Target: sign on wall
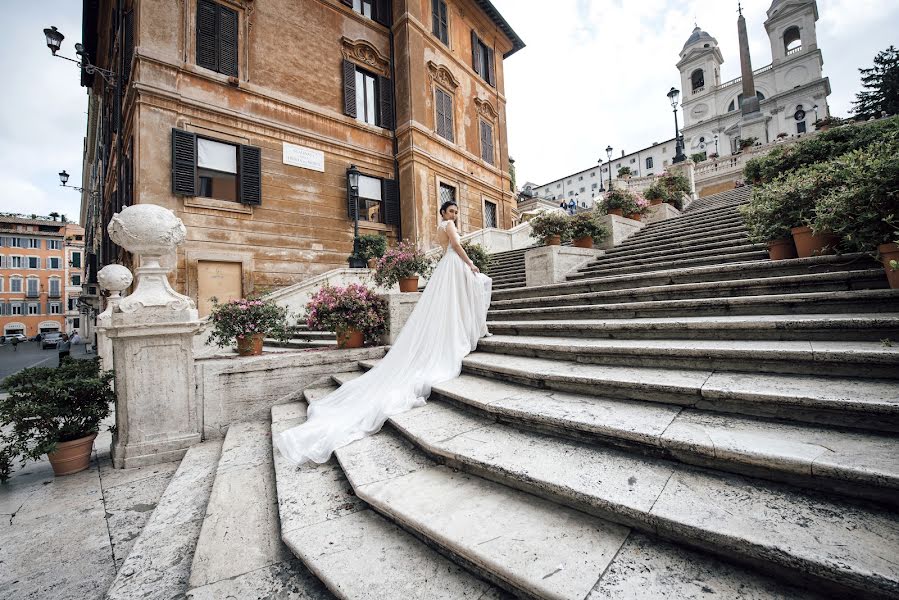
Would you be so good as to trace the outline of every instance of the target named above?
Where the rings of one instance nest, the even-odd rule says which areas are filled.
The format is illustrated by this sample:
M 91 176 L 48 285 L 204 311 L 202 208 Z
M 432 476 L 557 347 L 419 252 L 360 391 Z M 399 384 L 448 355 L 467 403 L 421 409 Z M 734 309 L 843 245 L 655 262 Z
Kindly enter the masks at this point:
M 285 142 L 283 144 L 283 163 L 321 172 L 325 172 L 324 154 L 323 152 L 309 148 Z

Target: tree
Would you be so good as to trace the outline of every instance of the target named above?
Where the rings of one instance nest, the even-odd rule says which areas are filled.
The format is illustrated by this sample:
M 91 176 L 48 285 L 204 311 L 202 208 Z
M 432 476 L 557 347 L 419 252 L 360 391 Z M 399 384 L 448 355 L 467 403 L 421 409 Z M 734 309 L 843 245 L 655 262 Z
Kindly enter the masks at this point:
M 860 69 L 862 86 L 865 90 L 856 94 L 856 99 L 853 103 L 856 116 L 860 118 L 880 117 L 883 112 L 889 115 L 899 114 L 899 51 L 892 45 L 887 49 L 880 52 L 874 59 L 874 67 L 866 69 Z

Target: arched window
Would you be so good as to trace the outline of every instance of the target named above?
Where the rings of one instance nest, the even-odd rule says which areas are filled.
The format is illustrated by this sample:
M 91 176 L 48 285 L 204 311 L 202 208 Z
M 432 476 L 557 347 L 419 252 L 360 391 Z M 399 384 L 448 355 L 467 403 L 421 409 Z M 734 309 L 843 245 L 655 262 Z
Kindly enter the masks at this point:
M 702 69 L 696 69 L 691 75 L 692 91 L 695 92 L 704 88 L 704 73 Z
M 788 54 L 792 51 L 801 49 L 802 45 L 800 31 L 798 26 L 792 26 L 785 31 L 783 36 L 785 52 Z
M 728 112 L 735 111 L 737 103 L 741 108 L 743 101 L 744 97 L 742 93 L 737 96 L 736 101 L 732 100 L 728 107 Z M 764 94 L 757 90 L 757 96 L 760 102 L 765 99 Z

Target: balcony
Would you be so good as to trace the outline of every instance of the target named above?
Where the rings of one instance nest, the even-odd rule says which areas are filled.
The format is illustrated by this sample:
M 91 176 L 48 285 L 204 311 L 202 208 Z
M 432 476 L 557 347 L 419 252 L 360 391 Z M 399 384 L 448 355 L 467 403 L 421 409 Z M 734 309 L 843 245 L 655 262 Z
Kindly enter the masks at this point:
M 787 51 L 785 56 L 789 56 L 800 53 L 802 51 L 802 47 L 801 45 L 797 47 Z

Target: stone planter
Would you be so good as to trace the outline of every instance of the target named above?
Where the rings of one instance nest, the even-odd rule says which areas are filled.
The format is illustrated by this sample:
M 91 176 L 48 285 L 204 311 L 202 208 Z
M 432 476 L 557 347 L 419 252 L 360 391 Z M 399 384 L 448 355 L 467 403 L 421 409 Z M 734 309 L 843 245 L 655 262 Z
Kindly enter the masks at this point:
M 606 213 L 610 215 L 623 216 L 623 209 L 619 208 L 615 208 L 613 209 L 609 209 Z
M 399 287 L 401 292 L 418 292 L 418 277 L 401 278 L 399 281 Z
M 348 349 L 361 348 L 364 343 L 364 336 L 362 332 L 352 328 L 349 328 L 344 331 L 337 333 L 337 338 L 338 348 L 343 349 Z
M 594 241 L 592 236 L 587 236 L 579 238 L 573 240 L 571 244 L 575 247 L 580 248 L 592 249 L 594 245 Z
M 58 443 L 55 451 L 48 453 L 48 458 L 56 476 L 62 476 L 80 472 L 88 469 L 94 440 L 98 434 L 94 433 L 75 440 Z
M 663 201 L 660 197 L 659 199 L 656 199 L 650 200 L 650 204 L 651 206 L 655 206 L 659 205 L 663 203 Z
M 367 264 L 369 269 L 373 269 L 377 268 L 378 258 L 372 258 L 368 259 Z
M 899 244 L 891 243 L 878 245 L 878 251 L 886 272 L 887 278 L 892 289 L 899 289 L 899 269 L 893 269 L 890 264 L 890 261 L 899 261 Z
M 770 241 L 767 244 L 770 260 L 784 260 L 797 258 L 797 252 L 792 238 L 782 238 Z
M 545 246 L 561 246 L 561 235 L 551 235 L 547 236 Z
M 638 221 L 642 221 L 642 215 L 638 213 L 632 213 L 634 214 L 627 215 L 626 218 L 627 218 Z
M 252 356 L 261 355 L 262 353 L 264 334 L 258 333 L 237 339 L 237 351 L 240 356 Z
M 799 258 L 804 258 L 829 254 L 834 254 L 839 241 L 839 237 L 831 233 L 823 232 L 816 234 L 813 233 L 811 228 L 806 226 L 796 227 L 791 229 L 797 252 Z

